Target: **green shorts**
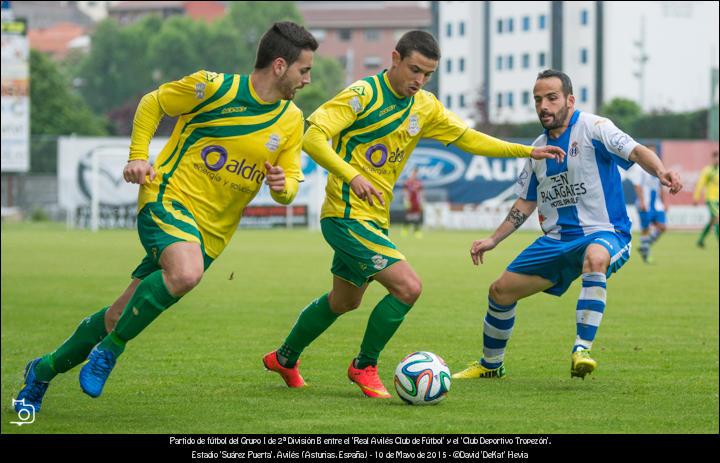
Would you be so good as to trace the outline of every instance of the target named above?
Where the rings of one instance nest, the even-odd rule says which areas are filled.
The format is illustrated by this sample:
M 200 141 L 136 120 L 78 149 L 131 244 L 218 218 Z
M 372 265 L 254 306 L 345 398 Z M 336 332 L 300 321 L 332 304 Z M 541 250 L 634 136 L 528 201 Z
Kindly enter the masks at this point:
M 159 262 L 163 250 L 172 244 L 179 242 L 194 242 L 200 244 L 203 255 L 205 270 L 211 265 L 214 259 L 206 255 L 202 237 L 197 224 L 193 216 L 183 205 L 176 201 L 170 202 L 155 202 L 147 203 L 138 214 L 137 224 L 140 240 L 147 253 L 141 262 L 131 275 L 134 278 L 142 279 L 161 268 Z
M 371 280 L 372 276 L 397 262 L 406 260 L 404 256 L 398 251 L 395 245 L 388 237 L 388 231 L 369 221 L 329 217 L 321 219 L 321 229 L 325 239 L 335 252 L 331 269 L 332 273 L 358 287 L 362 286 Z
M 706 201 L 710 214 L 712 218 L 717 217 L 719 212 L 719 201 Z

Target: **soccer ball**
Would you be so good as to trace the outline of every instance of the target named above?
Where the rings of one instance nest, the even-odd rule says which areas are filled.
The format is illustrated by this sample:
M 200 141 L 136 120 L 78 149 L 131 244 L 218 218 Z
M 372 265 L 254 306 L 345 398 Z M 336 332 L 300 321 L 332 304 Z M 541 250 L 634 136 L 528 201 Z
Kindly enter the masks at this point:
M 450 370 L 441 357 L 429 352 L 415 352 L 405 357 L 398 365 L 395 370 L 394 379 L 395 388 L 400 398 L 408 404 L 417 405 L 435 404 L 443 400 L 450 388 L 451 380 Z

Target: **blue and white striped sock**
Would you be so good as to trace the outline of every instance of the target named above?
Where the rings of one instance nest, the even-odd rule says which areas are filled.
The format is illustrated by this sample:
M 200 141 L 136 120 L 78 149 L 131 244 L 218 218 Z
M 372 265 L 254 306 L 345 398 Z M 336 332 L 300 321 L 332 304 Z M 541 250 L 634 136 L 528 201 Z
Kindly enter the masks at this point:
M 650 243 L 651 245 L 655 243 L 658 239 L 660 237 L 661 233 L 658 229 L 654 228 L 653 228 L 650 233 L 649 238 L 650 236 Z
M 640 252 L 645 254 L 649 251 L 650 245 L 651 245 L 653 241 L 652 237 L 648 235 L 649 236 L 645 236 L 641 237 L 641 239 Z
M 578 301 L 576 311 L 576 320 L 577 334 L 574 346 L 572 351 L 574 352 L 580 349 L 590 350 L 603 316 L 606 304 L 606 274 L 598 272 L 590 272 L 582 274 L 582 289 Z
M 484 321 L 483 340 L 483 357 L 480 362 L 485 368 L 492 369 L 498 368 L 503 362 L 506 345 L 511 335 L 515 319 L 515 311 L 516 303 L 505 306 L 498 304 L 489 297 L 488 300 L 489 307 Z

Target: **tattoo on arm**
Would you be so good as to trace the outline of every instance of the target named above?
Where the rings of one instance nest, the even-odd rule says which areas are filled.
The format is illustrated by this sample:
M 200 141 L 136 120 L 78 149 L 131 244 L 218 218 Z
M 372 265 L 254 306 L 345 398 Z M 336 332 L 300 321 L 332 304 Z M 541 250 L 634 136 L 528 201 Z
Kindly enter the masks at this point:
M 509 222 L 513 225 L 516 230 L 527 220 L 528 216 L 519 210 L 517 208 L 513 207 L 506 218 L 505 221 Z

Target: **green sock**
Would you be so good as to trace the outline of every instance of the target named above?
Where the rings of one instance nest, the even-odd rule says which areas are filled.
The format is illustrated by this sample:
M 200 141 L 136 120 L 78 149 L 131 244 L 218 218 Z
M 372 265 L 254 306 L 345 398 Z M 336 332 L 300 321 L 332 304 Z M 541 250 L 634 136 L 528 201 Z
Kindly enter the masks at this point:
M 711 228 L 712 224 L 713 223 L 708 223 L 704 228 L 702 232 L 701 233 L 700 237 L 698 240 L 698 242 L 702 244 L 704 241 Z
M 84 361 L 93 347 L 101 341 L 107 334 L 104 321 L 104 316 L 108 306 L 83 319 L 72 335 L 53 352 L 45 355 L 34 367 L 34 371 L 38 380 L 48 382 L 54 378 L 57 374 L 66 372 Z
M 716 239 L 720 239 L 720 224 L 715 224 L 714 229 L 715 229 Z
M 180 299 L 171 295 L 164 282 L 161 270 L 157 270 L 148 276 L 139 284 L 124 310 L 114 329 L 100 344 L 100 348 L 111 350 L 118 357 L 124 350 L 125 344 L 134 338 L 160 315 L 164 311 Z
M 388 294 L 376 306 L 368 319 L 368 323 L 357 360 L 356 367 L 361 369 L 371 365 L 376 365 L 380 353 L 401 324 L 412 305 L 408 305 L 397 299 L 392 294 Z
M 303 310 L 284 343 L 278 350 L 279 360 L 284 367 L 289 368 L 293 368 L 303 350 L 326 330 L 339 316 L 330 309 L 328 298 L 328 293 L 313 301 Z

